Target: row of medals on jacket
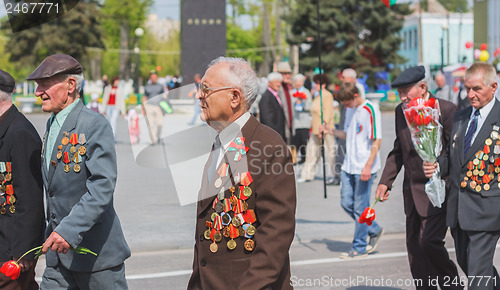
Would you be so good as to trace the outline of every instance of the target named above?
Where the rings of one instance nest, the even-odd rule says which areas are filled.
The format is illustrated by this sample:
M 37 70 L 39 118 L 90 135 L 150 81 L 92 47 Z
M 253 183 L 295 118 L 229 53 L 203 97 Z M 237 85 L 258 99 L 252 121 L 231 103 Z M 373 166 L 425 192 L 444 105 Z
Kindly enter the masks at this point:
M 81 171 L 81 166 L 78 164 L 82 161 L 82 157 L 86 152 L 86 148 L 84 145 L 86 142 L 85 138 L 85 134 L 80 134 L 78 137 L 78 134 L 74 133 L 70 135 L 68 132 L 63 132 L 64 137 L 60 140 L 62 145 L 58 145 L 58 152 L 56 156 L 58 160 L 62 158 L 65 164 L 63 169 L 67 174 L 71 169 L 70 163 L 72 160 L 75 164 L 73 167 L 73 171 L 77 173 Z M 72 146 L 70 148 L 69 152 L 62 152 L 63 146 L 66 146 L 69 142 Z M 73 157 L 70 159 L 68 154 L 73 154 Z M 79 144 L 80 145 L 78 148 L 75 146 Z
M 500 127 L 494 126 L 489 138 L 486 139 L 484 147 L 475 154 L 475 158 L 471 161 L 468 162 L 466 175 L 461 183 L 461 187 L 464 188 L 468 185 L 477 192 L 479 192 L 483 189 L 487 192 L 491 187 L 489 183 L 495 179 L 495 174 L 497 174 L 498 187 L 500 188 L 500 148 L 499 131 Z M 492 153 L 490 147 L 495 141 Z M 455 143 L 456 134 L 453 138 Z
M 17 200 L 15 196 L 14 197 L 14 192 L 12 182 L 13 177 L 12 172 L 11 162 L 0 162 L 0 206 L 1 204 L 0 212 L 2 215 L 6 214 L 7 210 L 4 206 L 9 205 L 9 212 L 13 214 L 15 212 L 16 208 L 14 204 Z
M 248 205 L 246 201 L 253 193 L 249 185 L 251 182 L 243 185 L 229 188 L 231 196 L 226 198 L 224 186 L 222 187 L 211 207 L 216 211 L 211 214 L 211 221 L 206 221 L 207 229 L 204 233 L 204 239 L 214 241 L 210 246 L 210 251 L 215 254 L 218 250 L 217 242 L 221 242 L 223 236 L 230 239 L 226 245 L 229 250 L 234 250 L 237 244 L 234 238 L 241 237 L 246 237 L 247 239 L 244 243 L 244 249 L 250 252 L 255 249 L 255 242 L 251 239 L 257 229 L 252 225 L 256 220 L 255 214 L 252 209 L 248 209 Z M 219 171 L 219 178 L 215 180 L 215 185 L 218 189 L 222 184 L 222 177 L 226 176 L 228 171 L 228 165 L 224 164 Z M 244 214 L 248 216 L 248 220 L 242 220 L 238 215 Z M 240 183 L 240 176 L 236 176 L 234 180 L 236 184 Z M 231 210 L 234 213 L 232 218 L 230 214 Z M 246 172 L 247 176 L 251 178 L 249 172 Z

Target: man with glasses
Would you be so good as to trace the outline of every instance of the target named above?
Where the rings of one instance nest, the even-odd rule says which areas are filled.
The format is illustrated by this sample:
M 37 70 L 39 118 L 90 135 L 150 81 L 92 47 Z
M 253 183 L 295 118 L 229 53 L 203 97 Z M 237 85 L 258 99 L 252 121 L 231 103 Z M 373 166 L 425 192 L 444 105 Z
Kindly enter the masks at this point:
M 422 160 L 414 148 L 403 111 L 410 100 L 420 97 L 427 99 L 434 97 L 428 92 L 425 77 L 425 69 L 422 65 L 404 70 L 392 83 L 392 87 L 397 89 L 402 103 L 398 105 L 395 111 L 395 124 L 396 138 L 393 149 L 388 155 L 384 169 L 376 191 L 376 198 L 379 197 L 381 201 L 387 200 L 394 181 L 403 166 L 405 169 L 403 187 L 404 209 L 406 217 L 406 241 L 411 273 L 414 279 L 421 279 L 425 282 L 422 289 L 437 289 L 437 287 L 429 284 L 433 279 L 437 278 L 441 289 L 461 288 L 459 284 L 447 283 L 448 280 L 459 279 L 456 265 L 450 259 L 444 244 L 444 239 L 447 230 L 446 221 L 446 207 L 445 203 L 441 208 L 434 207 L 425 193 L 425 184 L 429 179 L 425 176 L 422 164 Z M 457 109 L 455 105 L 448 101 L 439 99 L 439 104 L 441 111 L 440 121 L 443 127 L 442 136 L 442 148 L 446 148 L 449 143 L 453 117 Z
M 258 80 L 255 73 L 244 59 L 221 57 L 211 62 L 202 79 L 196 96 L 200 101 L 202 119 L 217 132 L 210 156 L 204 169 L 197 208 L 193 270 L 187 289 L 292 289 L 290 282 L 290 270 L 289 249 L 294 236 L 296 199 L 296 194 L 293 167 L 290 153 L 280 135 L 270 128 L 263 125 L 248 112 L 258 93 Z

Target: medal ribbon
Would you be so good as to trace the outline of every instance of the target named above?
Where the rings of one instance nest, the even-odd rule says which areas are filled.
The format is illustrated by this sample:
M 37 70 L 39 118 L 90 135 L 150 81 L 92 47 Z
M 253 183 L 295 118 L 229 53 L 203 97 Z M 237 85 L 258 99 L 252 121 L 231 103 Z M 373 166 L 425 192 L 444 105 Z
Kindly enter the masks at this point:
M 11 162 L 6 162 L 6 170 L 9 174 L 11 171 Z
M 249 209 L 244 213 L 243 217 L 245 222 L 249 224 L 251 224 L 255 222 L 257 220 L 255 214 L 254 210 L 250 209 Z
M 496 155 L 500 154 L 500 145 L 496 144 L 498 145 L 495 145 L 494 150 L 494 154 L 498 154 Z
M 244 186 L 240 186 L 239 188 L 238 199 L 243 200 L 245 200 L 249 198 L 247 197 L 243 194 L 243 192 L 245 187 Z
M 230 236 L 233 239 L 238 237 L 239 235 L 239 230 L 231 224 L 230 226 L 229 224 Z
M 206 225 L 208 228 L 212 228 L 212 222 L 207 221 L 206 224 Z
M 9 184 L 11 185 L 6 185 L 6 194 L 8 195 L 12 195 L 14 194 L 13 185 Z
M 214 234 L 218 231 L 214 229 L 213 228 L 210 234 L 210 239 L 214 241 L 215 242 L 214 238 Z
M 5 206 L 6 204 L 6 200 L 2 195 L 0 198 L 0 204 L 1 206 Z
M 0 173 L 3 172 L 7 171 L 6 170 L 6 166 L 5 162 L 0 162 Z
M 495 160 L 494 166 L 495 165 L 496 166 L 500 166 L 500 158 L 497 157 Z
M 227 198 L 225 199 L 224 200 L 224 210 L 226 213 L 232 210 L 232 206 L 231 205 L 230 200 L 231 199 Z
M 213 202 L 212 207 L 214 210 L 216 205 L 219 201 L 218 197 L 216 197 Z
M 214 221 L 214 229 L 218 231 L 220 231 L 223 227 L 222 223 L 222 219 L 221 216 L 218 215 Z
M 80 134 L 78 143 L 82 145 L 84 145 L 86 143 L 85 134 Z
M 242 155 L 246 154 L 246 152 L 250 149 L 244 145 L 245 138 L 243 137 L 237 137 L 236 139 L 229 144 L 228 151 L 236 151 L 236 154 L 234 158 L 234 161 L 238 161 L 241 160 L 242 156 Z
M 483 174 L 483 183 L 486 184 L 490 182 L 491 180 L 489 176 L 490 175 L 485 174 L 484 176 Z
M 72 160 L 73 162 L 77 164 L 81 162 L 82 160 L 82 159 L 78 152 L 76 152 L 73 157 Z
M 225 164 L 222 164 L 218 171 L 219 176 L 222 178 L 222 177 L 226 177 L 228 174 L 229 167 L 227 163 L 223 163 Z
M 69 156 L 69 152 L 64 152 L 64 155 L 63 162 L 67 164 L 68 163 L 70 162 Z
M 242 228 L 245 230 L 245 234 L 244 237 L 247 238 L 251 238 L 252 236 L 253 235 L 249 235 L 247 232 L 247 228 L 249 227 L 249 224 L 245 224 L 243 226 L 242 224 Z
M 74 145 L 78 144 L 78 135 L 75 133 L 73 133 L 70 138 L 70 142 L 73 146 Z
M 248 171 L 241 174 L 241 184 L 245 186 L 249 186 L 253 181 L 253 179 L 250 173 Z
M 494 167 L 491 163 L 489 166 L 488 164 L 488 173 L 492 173 L 494 171 Z
M 486 154 L 490 153 L 490 149 L 488 145 L 484 145 L 483 152 Z

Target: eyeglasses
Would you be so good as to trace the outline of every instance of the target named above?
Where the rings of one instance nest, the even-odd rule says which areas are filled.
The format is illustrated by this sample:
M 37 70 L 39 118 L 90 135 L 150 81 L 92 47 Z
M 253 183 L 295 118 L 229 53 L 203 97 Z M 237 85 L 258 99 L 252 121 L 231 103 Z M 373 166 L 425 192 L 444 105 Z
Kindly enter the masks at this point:
M 212 91 L 222 90 L 229 89 L 237 89 L 233 87 L 220 87 L 210 88 L 203 84 L 200 84 L 197 92 L 202 98 L 206 98 L 209 96 L 209 92 Z

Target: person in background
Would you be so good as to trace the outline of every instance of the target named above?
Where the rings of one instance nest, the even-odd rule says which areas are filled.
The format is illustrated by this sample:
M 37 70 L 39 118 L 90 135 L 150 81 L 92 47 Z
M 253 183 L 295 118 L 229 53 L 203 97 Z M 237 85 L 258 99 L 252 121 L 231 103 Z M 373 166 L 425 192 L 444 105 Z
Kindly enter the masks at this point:
M 292 78 L 293 88 L 291 92 L 294 110 L 293 127 L 295 131 L 293 135 L 294 139 L 293 145 L 296 147 L 298 156 L 300 153 L 300 160 L 297 161 L 300 164 L 304 163 L 306 158 L 306 148 L 309 137 L 309 132 L 311 124 L 311 118 L 310 109 L 312 102 L 311 92 L 304 87 L 305 76 L 301 74 L 297 74 Z
M 128 113 L 129 129 L 129 133 L 132 146 L 133 145 L 138 144 L 140 141 L 140 135 L 139 116 L 135 109 L 130 109 Z
M 30 122 L 12 103 L 12 95 L 15 85 L 14 78 L 7 72 L 0 69 L 0 203 L 0 265 L 10 260 L 15 261 L 29 250 L 41 245 L 44 240 L 45 221 L 43 203 L 43 187 L 40 158 L 42 147 L 42 142 L 36 130 Z M 21 274 L 17 280 L 12 280 L 4 274 L 0 274 L 0 289 L 9 290 L 35 290 L 39 288 L 35 278 L 36 261 L 32 252 L 20 260 L 18 264 L 21 268 Z
M 451 92 L 449 85 L 446 84 L 446 80 L 444 75 L 440 72 L 438 72 L 435 76 L 435 80 L 437 87 L 435 94 L 435 97 L 443 100 L 450 101 L 451 101 L 451 96 L 450 92 Z
M 369 226 L 365 223 L 360 223 L 359 219 L 365 209 L 370 206 L 371 188 L 377 172 L 381 168 L 379 154 L 382 138 L 382 128 L 380 111 L 377 105 L 361 97 L 357 86 L 351 82 L 342 82 L 336 98 L 346 107 L 346 117 L 344 130 L 336 130 L 327 124 L 320 130 L 346 140 L 346 152 L 342 166 L 341 181 L 341 206 L 354 221 L 355 225 L 354 237 L 351 249 L 347 252 L 341 254 L 339 258 L 348 259 L 363 257 L 375 251 L 379 240 L 383 233 L 383 228 L 375 221 Z M 369 235 L 370 241 L 366 242 Z
M 125 103 L 125 94 L 124 90 L 122 86 L 120 86 L 120 82 L 119 77 L 115 76 L 111 78 L 111 83 L 104 90 L 102 102 L 104 114 L 110 123 L 112 128 L 115 139 L 116 141 L 116 126 L 117 120 L 119 115 L 125 116 L 126 112 Z
M 187 124 L 190 125 L 195 125 L 196 122 L 199 118 L 201 111 L 199 99 L 195 99 L 195 95 L 199 87 L 201 79 L 200 73 L 198 73 L 193 76 L 194 81 L 194 86 L 193 90 L 189 92 L 188 97 L 190 98 L 194 98 L 195 102 L 194 103 L 194 112 L 191 121 Z
M 104 111 L 101 104 L 99 102 L 99 98 L 100 98 L 99 94 L 95 93 L 94 92 L 91 96 L 91 102 L 89 102 L 86 107 L 97 113 L 104 113 Z
M 284 114 L 285 120 L 285 141 L 289 145 L 291 145 L 293 140 L 293 113 L 294 113 L 291 94 L 292 86 L 291 76 L 292 72 L 291 68 L 288 62 L 279 62 L 277 65 L 277 72 L 282 75 L 282 83 L 280 88 L 278 92 L 281 102 Z M 292 154 L 294 154 L 294 149 L 292 149 Z
M 278 94 L 282 84 L 282 75 L 278 73 L 274 72 L 267 75 L 268 83 L 268 87 L 265 93 L 263 94 L 259 103 L 260 119 L 261 123 L 268 126 L 274 130 L 282 137 L 285 142 L 287 141 L 286 128 L 286 122 L 283 104 Z
M 150 135 L 152 144 L 156 144 L 160 142 L 161 135 L 163 127 L 163 120 L 164 122 L 163 112 L 160 106 L 160 101 L 164 100 L 166 97 L 164 86 L 158 83 L 158 75 L 153 71 L 150 75 L 148 84 L 144 88 L 145 92 L 142 98 L 142 102 L 144 105 L 144 110 L 143 114 L 147 114 L 146 117 L 148 121 L 149 126 L 148 130 L 152 131 Z
M 318 74 L 313 77 L 313 79 L 315 90 L 319 92 L 321 87 L 322 93 L 314 98 L 310 109 L 312 118 L 311 125 L 311 135 L 308 141 L 306 149 L 306 159 L 301 172 L 300 177 L 297 181 L 299 183 L 308 182 L 313 180 L 317 171 L 316 166 L 321 157 L 322 135 L 320 128 L 322 123 L 328 124 L 330 127 L 334 127 L 333 117 L 334 119 L 333 106 L 334 99 L 333 96 L 326 88 L 329 83 L 329 80 L 326 74 Z M 324 141 L 325 157 L 329 164 L 332 171 L 334 170 L 334 159 L 336 151 L 336 143 L 333 134 L 323 134 Z M 322 95 L 323 109 L 323 113 L 321 109 L 321 97 Z

